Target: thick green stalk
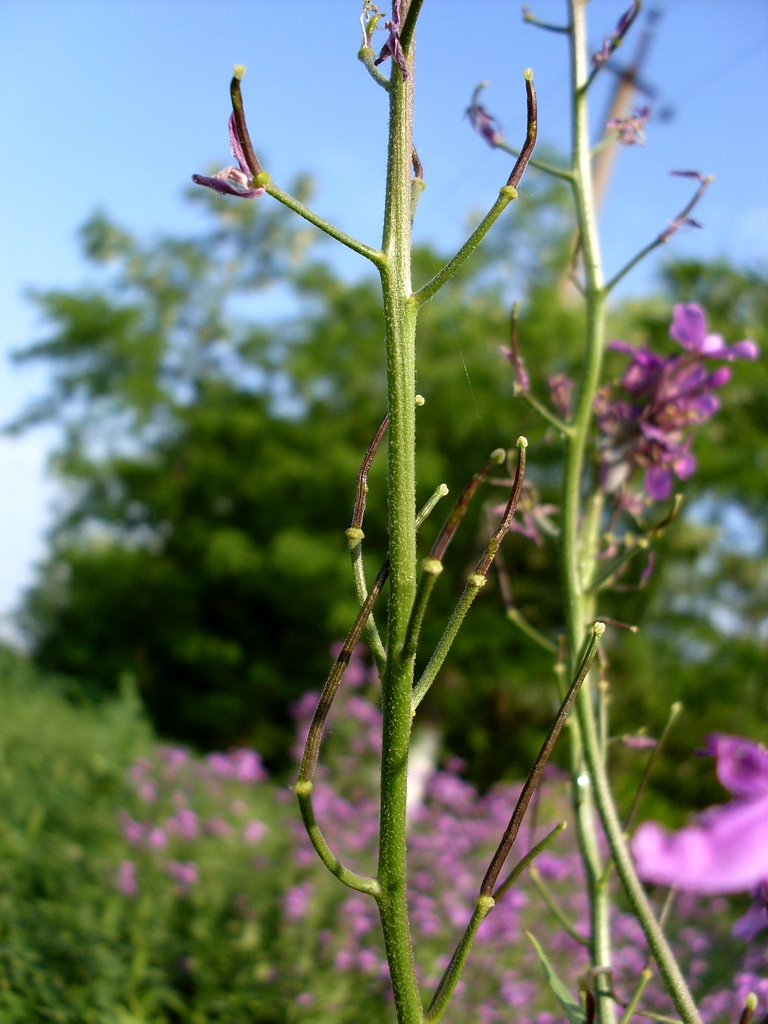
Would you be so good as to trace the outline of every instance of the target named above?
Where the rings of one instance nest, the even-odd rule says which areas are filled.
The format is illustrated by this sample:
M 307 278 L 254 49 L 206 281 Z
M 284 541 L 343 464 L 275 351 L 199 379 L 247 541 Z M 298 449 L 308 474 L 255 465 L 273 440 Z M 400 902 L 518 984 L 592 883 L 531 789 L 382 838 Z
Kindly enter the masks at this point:
M 585 349 L 578 401 L 570 435 L 566 438 L 566 461 L 563 502 L 562 550 L 568 641 L 572 673 L 583 642 L 586 625 L 594 616 L 593 602 L 583 594 L 584 559 L 589 557 L 582 547 L 580 523 L 584 461 L 592 417 L 593 400 L 600 379 L 604 342 L 604 299 L 601 261 L 592 187 L 586 83 L 588 79 L 586 27 L 583 0 L 570 0 L 571 21 L 570 25 L 572 110 L 572 160 L 573 192 L 580 234 L 585 288 Z M 579 774 L 574 786 L 577 809 L 576 819 L 579 842 L 585 864 L 591 912 L 591 952 L 594 966 L 611 967 L 611 949 L 607 887 L 601 883 L 603 872 L 597 841 L 597 827 L 589 778 L 577 767 Z M 615 1005 L 599 979 L 597 998 L 600 1024 L 616 1024 Z M 584 732 L 583 718 L 592 716 L 593 690 L 589 684 L 584 686 L 576 703 L 580 729 L 572 733 L 573 739 Z
M 594 398 L 600 379 L 604 347 L 605 292 L 591 178 L 587 99 L 589 79 L 584 0 L 569 0 L 571 12 L 571 63 L 573 106 L 573 190 L 580 233 L 584 276 L 585 318 L 585 351 L 582 377 L 572 434 L 567 438 L 563 506 L 562 550 L 567 629 L 571 662 L 575 661 L 583 641 L 586 623 L 594 617 L 594 595 L 589 593 L 596 553 L 585 523 L 583 536 L 580 525 L 585 455 L 591 423 Z M 700 1024 L 700 1018 L 678 966 L 654 916 L 629 854 L 613 799 L 596 728 L 592 688 L 584 686 L 576 705 L 578 729 L 573 732 L 587 771 L 581 778 L 591 797 L 582 803 L 577 819 L 580 845 L 585 852 L 592 914 L 594 966 L 610 967 L 611 957 L 606 878 L 594 876 L 593 856 L 596 825 L 591 803 L 594 798 L 627 897 L 640 922 L 681 1017 L 688 1024 Z M 598 991 L 598 1011 L 601 1024 L 615 1024 L 616 1009 L 607 991 Z
M 413 111 L 413 60 L 408 58 L 409 74 L 406 81 L 393 60 L 389 91 L 390 109 L 385 213 L 382 249 L 386 259 L 380 267 L 385 317 L 389 431 L 388 524 L 390 571 L 387 649 L 387 667 L 382 682 L 383 742 L 381 773 L 380 840 L 378 879 L 382 890 L 377 897 L 399 1024 L 420 1024 L 424 1015 L 415 971 L 409 925 L 406 886 L 406 808 L 408 753 L 412 718 L 411 699 L 413 660 L 404 656 L 405 639 L 415 595 L 416 575 L 415 466 L 415 337 L 417 307 L 411 300 L 411 172 Z

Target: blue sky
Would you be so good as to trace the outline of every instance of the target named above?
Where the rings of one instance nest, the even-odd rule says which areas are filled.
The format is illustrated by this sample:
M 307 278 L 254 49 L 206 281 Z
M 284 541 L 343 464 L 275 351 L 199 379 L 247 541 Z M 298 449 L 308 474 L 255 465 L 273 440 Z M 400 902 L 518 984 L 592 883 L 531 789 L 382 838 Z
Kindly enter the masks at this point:
M 316 210 L 372 244 L 379 241 L 387 99 L 357 63 L 360 3 L 348 0 L 0 0 L 0 130 L 7 172 L 14 172 L 0 211 L 0 349 L 0 420 L 6 421 L 45 386 L 42 370 L 12 368 L 5 354 L 42 334 L 24 289 L 76 286 L 90 273 L 78 256 L 76 229 L 97 206 L 141 235 L 195 229 L 197 215 L 182 199 L 192 173 L 230 162 L 227 151 L 228 82 L 234 62 L 248 65 L 244 90 L 252 137 L 266 169 L 283 186 L 299 171 L 311 171 L 317 180 Z M 602 216 L 607 270 L 615 270 L 677 214 L 690 194 L 690 183 L 667 176 L 670 169 L 696 169 L 717 177 L 696 214 L 705 230 L 678 234 L 673 243 L 675 254 L 725 255 L 739 262 L 768 264 L 768 8 L 764 0 L 657 0 L 662 13 L 643 77 L 659 91 L 653 107 L 674 109 L 671 121 L 650 123 L 646 148 L 622 151 Z M 488 208 L 509 170 L 508 158 L 475 138 L 462 115 L 477 81 L 490 80 L 485 101 L 501 120 L 512 144 L 524 136 L 523 68 L 533 67 L 539 98 L 541 139 L 564 149 L 568 146 L 565 38 L 523 25 L 517 0 L 425 0 L 418 36 L 416 139 L 428 184 L 420 204 L 415 234 L 449 248 L 460 242 L 467 214 Z M 44 550 L 43 535 L 57 491 L 44 477 L 45 459 L 56 436 L 49 430 L 0 443 L 0 567 L 0 616 L 12 608 Z M 590 34 L 596 47 L 616 22 L 629 0 L 590 0 Z M 564 20 L 562 0 L 538 0 L 530 6 L 543 20 Z M 652 262 L 627 281 L 624 293 L 648 289 L 654 276 Z M 595 126 L 605 110 L 609 77 L 594 90 Z M 361 269 L 354 254 L 344 254 L 339 265 L 350 275 Z M 630 38 L 618 58 L 630 57 L 635 42 Z

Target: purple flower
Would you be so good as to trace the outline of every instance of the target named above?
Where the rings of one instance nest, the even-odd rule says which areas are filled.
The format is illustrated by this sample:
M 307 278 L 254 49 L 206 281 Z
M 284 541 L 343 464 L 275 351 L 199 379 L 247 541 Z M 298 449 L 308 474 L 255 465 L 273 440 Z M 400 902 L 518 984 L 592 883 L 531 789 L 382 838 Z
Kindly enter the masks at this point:
M 620 737 L 621 743 L 625 746 L 632 749 L 649 749 L 658 746 L 658 741 L 646 735 L 637 735 L 635 736 L 624 736 Z
M 523 486 L 518 506 L 517 514 L 511 525 L 511 530 L 534 541 L 537 547 L 541 547 L 545 541 L 543 535 L 551 537 L 557 536 L 559 531 L 557 525 L 551 521 L 551 516 L 559 512 L 559 506 L 540 502 L 538 490 L 526 482 Z M 495 515 L 502 515 L 507 505 L 499 505 L 490 509 L 491 513 Z M 511 479 L 497 482 L 512 485 Z
M 212 189 L 222 194 L 226 194 L 244 198 L 253 198 L 265 194 L 265 187 L 252 188 L 252 175 L 246 161 L 243 146 L 238 131 L 235 116 L 231 113 L 228 125 L 231 154 L 237 161 L 239 168 L 230 166 L 222 169 L 212 177 L 196 174 L 192 176 L 194 182 Z
M 495 147 L 504 142 L 503 130 L 498 120 L 485 109 L 479 102 L 480 93 L 486 86 L 487 82 L 481 82 L 474 91 L 470 105 L 465 112 L 474 130 L 486 140 L 490 146 Z
M 143 841 L 145 829 L 143 824 L 134 820 L 126 810 L 121 808 L 118 814 L 119 821 L 123 835 L 126 841 L 132 845 L 138 845 Z
M 284 899 L 284 910 L 286 918 L 290 921 L 295 922 L 303 919 L 308 911 L 311 899 L 315 891 L 314 885 L 310 882 L 305 882 L 287 890 Z
M 650 108 L 646 106 L 634 110 L 631 117 L 610 120 L 606 124 L 606 129 L 615 129 L 617 133 L 617 138 L 620 143 L 625 146 L 645 144 L 645 128 L 650 116 Z
M 248 822 L 245 827 L 243 833 L 244 841 L 250 844 L 256 844 L 261 841 L 268 831 L 268 826 L 262 822 L 254 819 Z
M 185 807 L 180 807 L 175 816 L 167 820 L 166 824 L 171 831 L 175 831 L 181 838 L 188 840 L 193 840 L 200 835 L 200 830 L 199 819 L 197 813 Z
M 209 835 L 220 837 L 225 837 L 231 834 L 233 830 L 232 826 L 222 818 L 218 817 L 214 817 L 207 820 L 205 824 L 205 828 Z
M 385 25 L 389 32 L 389 36 L 373 64 L 379 65 L 391 57 L 400 69 L 404 80 L 408 79 L 409 75 L 400 41 L 401 5 L 401 0 L 393 0 L 392 20 L 386 21 Z
M 620 46 L 624 37 L 640 11 L 641 0 L 633 0 L 632 5 L 621 17 L 612 35 L 605 37 L 602 48 L 599 52 L 594 54 L 591 61 L 593 68 L 597 69 L 605 65 L 614 51 Z
M 166 831 L 158 826 L 150 828 L 147 838 L 147 844 L 152 848 L 158 850 L 164 848 L 167 844 L 168 839 Z
M 631 399 L 614 398 L 615 386 L 609 385 L 598 391 L 595 407 L 602 436 L 600 443 L 603 487 L 610 492 L 620 491 L 638 467 L 643 470 L 645 492 L 651 500 L 663 500 L 671 494 L 674 477 L 683 480 L 691 476 L 697 466 L 691 450 L 691 429 L 710 418 L 719 408 L 720 402 L 713 392 L 730 380 L 730 369 L 722 366 L 710 372 L 704 359 L 756 359 L 759 351 L 753 341 L 743 340 L 728 348 L 720 335 L 707 334 L 705 314 L 699 305 L 675 305 L 670 335 L 687 351 L 665 358 L 644 348 L 638 348 L 620 340 L 612 341 L 609 347 L 630 356 L 631 361 L 621 381 L 621 386 Z
M 207 756 L 206 760 L 212 772 L 220 777 L 231 778 L 244 783 L 256 783 L 266 780 L 267 774 L 257 752 L 249 748 L 235 748 L 226 753 L 213 753 Z
M 768 882 L 768 751 L 763 745 L 741 737 L 714 734 L 708 738 L 706 753 L 717 758 L 717 774 L 721 784 L 735 796 L 730 803 L 710 808 L 701 814 L 695 822 L 675 833 L 669 833 L 653 822 L 646 822 L 638 829 L 631 845 L 640 876 L 648 881 L 710 895 L 752 890 Z M 751 933 L 755 923 L 751 912 L 737 924 L 742 934 Z
M 118 867 L 116 882 L 117 889 L 127 897 L 135 897 L 138 893 L 138 883 L 136 877 L 136 867 L 133 861 L 129 860 L 122 860 Z
M 739 358 L 754 360 L 758 358 L 759 350 L 754 341 L 744 340 L 738 342 L 729 349 L 721 335 L 707 333 L 706 319 L 703 310 L 696 304 L 679 304 L 674 307 L 672 324 L 670 328 L 670 336 L 689 351 L 708 358 L 724 359 L 730 361 Z
M 745 914 L 734 923 L 732 931 L 733 935 L 747 942 L 751 941 L 759 932 L 768 927 L 768 882 L 764 882 L 755 889 L 753 893 L 754 901 Z
M 172 860 L 167 862 L 166 867 L 167 874 L 178 883 L 177 890 L 180 894 L 186 894 L 192 886 L 197 882 L 199 877 L 197 865 L 193 861 L 181 862 Z
M 560 418 L 567 422 L 571 419 L 572 405 L 572 398 L 574 387 L 574 382 L 564 374 L 560 373 L 547 378 L 547 383 L 549 387 L 551 400 Z
M 157 788 L 155 784 L 146 780 L 138 786 L 138 794 L 142 801 L 146 803 L 153 803 L 157 798 Z

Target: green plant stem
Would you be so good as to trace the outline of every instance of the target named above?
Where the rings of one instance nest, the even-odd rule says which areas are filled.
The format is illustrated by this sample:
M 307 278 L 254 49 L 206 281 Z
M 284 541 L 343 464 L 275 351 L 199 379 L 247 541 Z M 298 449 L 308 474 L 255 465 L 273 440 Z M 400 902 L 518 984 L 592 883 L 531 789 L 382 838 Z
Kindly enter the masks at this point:
M 517 186 L 531 158 L 536 142 L 538 129 L 536 93 L 533 84 L 533 72 L 528 68 L 524 73 L 526 86 L 527 108 L 527 125 L 526 140 L 506 184 L 500 190 L 498 198 L 491 209 L 469 238 L 449 262 L 428 282 L 414 294 L 413 300 L 420 305 L 435 294 L 449 280 L 453 277 L 468 258 L 477 248 L 488 231 L 512 200 L 518 197 Z
M 631 836 L 641 801 L 656 763 L 664 747 L 670 731 L 682 709 L 682 703 L 676 702 L 671 706 L 668 718 L 659 740 L 652 750 L 646 762 L 645 768 L 631 805 L 624 828 L 626 834 Z
M 406 658 L 415 658 L 420 634 L 427 606 L 437 578 L 443 572 L 443 564 L 439 560 L 426 558 L 422 564 L 422 572 L 418 582 L 414 604 L 408 626 L 404 648 L 404 654 Z
M 515 866 L 505 880 L 498 886 L 493 895 L 496 902 L 504 895 L 522 873 L 533 861 L 545 849 L 567 828 L 567 822 L 561 821 L 538 843 L 531 848 Z
M 474 572 L 469 575 L 462 594 L 452 613 L 444 632 L 413 691 L 412 701 L 413 714 L 434 681 L 476 596 L 487 581 L 487 574 L 501 541 L 508 531 L 518 503 L 524 480 L 527 440 L 521 436 L 518 440 L 518 463 L 510 498 L 500 525 L 492 537 Z M 446 537 L 446 530 L 459 509 L 468 489 L 462 495 L 433 547 L 432 556 L 440 547 L 442 538 Z M 473 487 L 479 477 L 477 473 L 467 488 Z
M 523 22 L 550 32 L 561 34 L 568 34 L 570 31 L 570 27 L 543 21 L 535 17 L 529 10 L 527 5 L 524 5 L 522 10 L 523 16 Z
M 557 178 L 568 182 L 572 182 L 572 175 L 570 171 L 564 168 L 559 168 L 549 164 L 537 158 L 531 158 L 530 165 L 538 170 Z M 519 157 L 520 150 L 510 145 L 506 141 L 502 140 L 495 143 L 495 148 L 503 150 L 515 157 Z
M 373 608 L 389 572 L 389 561 L 385 560 L 374 581 L 373 586 L 369 592 L 365 576 L 360 542 L 363 538 L 363 531 L 358 527 L 350 527 L 346 533 L 352 556 L 356 594 L 361 607 L 361 611 L 347 638 L 340 659 L 347 648 L 351 637 L 355 637 L 352 643 L 356 644 L 360 637 L 373 627 L 369 637 L 380 676 L 383 676 L 386 666 L 386 653 L 373 620 Z M 418 530 L 442 497 L 448 493 L 448 485 L 440 484 L 416 516 L 415 525 Z
M 593 627 L 593 634 L 583 656 L 581 663 L 569 688 L 561 703 L 560 707 L 526 779 L 514 809 L 509 823 L 487 870 L 481 886 L 481 894 L 490 895 L 494 892 L 499 873 L 515 842 L 527 809 L 541 779 L 542 774 L 580 690 L 587 676 L 605 628 L 604 623 L 596 622 Z
M 506 607 L 505 613 L 508 620 L 512 623 L 526 636 L 549 653 L 554 654 L 557 652 L 557 646 L 551 641 L 527 620 L 515 606 Z
M 527 402 L 541 417 L 558 431 L 562 436 L 570 436 L 573 432 L 572 427 L 546 407 L 545 405 L 529 392 L 524 392 L 519 396 Z
M 375 52 L 369 47 L 362 47 L 358 53 L 358 58 L 364 66 L 377 85 L 388 92 L 390 88 L 390 79 L 375 66 Z
M 631 546 L 627 545 L 624 551 L 612 561 L 610 565 L 591 582 L 586 589 L 586 594 L 593 594 L 604 588 L 611 585 L 617 573 L 629 560 L 642 551 L 648 551 L 649 544 L 646 538 L 638 538 Z
M 559 905 L 536 868 L 531 868 L 529 875 L 534 885 L 545 904 L 564 930 L 578 943 L 589 948 L 592 942 L 576 928 Z
M 374 435 L 363 458 L 358 475 L 355 500 L 351 524 L 346 533 L 352 562 L 354 586 L 359 605 L 364 606 L 368 593 L 362 553 L 362 542 L 364 535 L 362 527 L 367 499 L 369 470 L 388 425 L 388 416 L 385 414 Z M 382 675 L 386 664 L 386 653 L 378 631 L 373 612 L 363 628 L 380 675 Z
M 468 578 L 461 596 L 453 611 L 443 634 L 421 675 L 417 684 L 413 691 L 412 702 L 412 709 L 414 713 L 430 688 L 442 666 L 447 656 L 466 615 L 480 590 L 487 582 L 485 577 L 473 572 Z
M 562 509 L 562 550 L 568 644 L 572 671 L 583 642 L 586 621 L 594 615 L 594 605 L 584 599 L 582 584 L 585 569 L 580 526 L 582 484 L 585 454 L 591 423 L 594 396 L 600 380 L 604 342 L 604 304 L 602 270 L 592 187 L 586 85 L 588 78 L 584 0 L 569 0 L 571 14 L 570 27 L 572 114 L 572 187 L 581 242 L 585 284 L 585 350 L 577 405 L 570 436 L 566 438 L 566 461 Z M 574 772 L 579 773 L 573 783 L 578 837 L 585 865 L 591 916 L 592 967 L 611 968 L 611 945 L 607 886 L 600 883 L 604 872 L 597 842 L 597 828 L 592 801 L 592 788 L 582 768 L 580 748 L 578 758 L 572 757 Z M 572 739 L 581 747 L 585 743 L 583 717 L 592 718 L 593 687 L 587 682 L 576 703 L 579 730 L 572 730 Z M 615 1024 L 616 1016 L 614 1003 L 599 976 L 597 986 L 598 1018 L 602 1024 Z
M 558 651 L 557 645 L 550 640 L 526 619 L 514 603 L 512 587 L 502 554 L 499 550 L 496 555 L 495 564 L 500 590 L 505 609 L 506 618 L 519 629 L 522 633 L 549 653 L 556 655 Z
M 435 507 L 439 501 L 449 493 L 449 489 L 447 485 L 442 482 L 436 489 L 422 508 L 417 514 L 415 522 L 416 530 L 418 531 Z
M 679 1014 L 685 1024 L 701 1024 L 701 1019 L 685 980 L 653 911 L 647 896 L 637 876 L 612 796 L 607 776 L 598 754 L 596 737 L 592 731 L 585 739 L 585 754 L 587 763 L 594 782 L 596 801 L 615 865 L 629 902 L 644 931 L 651 951 Z
M 412 719 L 411 700 L 414 661 L 404 656 L 404 644 L 415 595 L 416 573 L 415 460 L 415 334 L 418 306 L 411 301 L 411 219 L 410 215 L 413 118 L 413 58 L 406 49 L 409 72 L 407 81 L 393 60 L 389 93 L 390 104 L 386 193 L 382 250 L 385 258 L 380 267 L 384 308 L 389 427 L 388 494 L 388 522 L 390 578 L 386 669 L 382 681 L 383 746 L 381 768 L 379 882 L 381 889 L 377 899 L 399 1024 L 422 1024 L 423 1011 L 414 963 L 408 913 L 406 883 L 406 809 L 408 754 Z
M 376 879 L 358 874 L 342 864 L 329 847 L 316 821 L 312 801 L 313 783 L 308 780 L 300 780 L 294 787 L 306 831 L 317 853 L 330 872 L 349 888 L 376 897 L 380 894 L 380 885 Z
M 447 1008 L 454 992 L 478 929 L 483 920 L 522 873 L 535 859 L 566 827 L 566 822 L 560 822 L 516 864 L 505 881 L 499 886 L 493 896 L 481 895 L 477 898 L 472 916 L 437 987 L 425 1019 L 428 1024 L 436 1024 Z
M 681 212 L 659 236 L 641 250 L 619 271 L 613 276 L 605 286 L 606 295 L 638 264 L 648 255 L 660 246 L 667 243 L 677 229 L 683 224 L 690 213 L 697 204 L 706 190 L 714 179 L 711 175 L 702 181 L 693 197 Z
M 360 606 L 364 606 L 368 593 L 368 587 L 365 572 L 362 551 L 361 539 L 350 537 L 348 532 L 348 542 L 352 563 L 354 587 L 356 597 Z M 363 633 L 368 643 L 380 675 L 383 674 L 386 664 L 386 652 L 372 612 L 366 622 Z
M 452 258 L 434 277 L 417 291 L 413 295 L 414 302 L 420 305 L 435 295 L 456 273 L 477 248 L 491 227 L 510 203 L 517 198 L 517 190 L 513 187 L 505 185 L 500 190 L 497 200 L 470 237 Z
M 400 36 L 402 46 L 404 51 L 408 51 L 410 49 L 414 34 L 417 21 L 424 0 L 409 0 L 409 2 L 403 3 L 403 8 L 408 7 L 403 19 Z
M 486 895 L 482 895 L 477 898 L 471 918 L 464 933 L 438 986 L 425 1018 L 426 1024 L 436 1024 L 447 1008 L 455 989 L 468 956 L 476 934 L 482 922 L 495 904 L 494 897 Z
M 505 449 L 496 449 L 482 467 L 476 472 L 460 494 L 435 541 L 428 557 L 422 563 L 422 573 L 419 579 L 415 600 L 408 627 L 405 648 L 405 657 L 415 657 L 418 640 L 427 606 L 437 578 L 443 572 L 443 557 L 475 494 L 494 466 L 499 465 L 506 457 Z
M 593 614 L 593 597 L 585 592 L 584 580 L 592 576 L 595 552 L 587 550 L 586 538 L 580 535 L 580 506 L 585 455 L 592 418 L 594 396 L 599 383 L 604 347 L 605 294 L 592 188 L 586 93 L 588 84 L 585 13 L 583 0 L 571 0 L 571 59 L 573 110 L 573 151 L 574 193 L 583 256 L 585 287 L 585 350 L 582 379 L 572 434 L 566 441 L 566 462 L 563 497 L 562 551 L 567 630 L 572 664 L 583 641 L 585 623 Z M 678 966 L 654 916 L 629 854 L 610 788 L 595 724 L 594 697 L 591 687 L 584 687 L 576 704 L 580 751 L 587 769 L 587 781 L 599 813 L 617 869 L 629 901 L 643 929 L 677 1009 L 686 1024 L 700 1024 L 700 1018 Z M 607 884 L 587 866 L 593 925 L 593 965 L 610 969 L 611 963 Z M 608 991 L 598 990 L 598 1011 L 601 1024 L 615 1024 L 615 1007 Z M 592 813 L 577 815 L 581 846 L 592 841 L 587 833 L 596 829 Z
M 311 781 L 317 764 L 325 723 L 337 691 L 355 648 L 389 574 L 389 561 L 385 560 L 346 638 L 323 688 L 310 725 L 301 763 L 299 775 L 299 781 Z
M 266 193 L 334 239 L 369 260 L 380 269 L 383 265 L 385 260 L 384 253 L 365 244 L 347 234 L 317 214 L 291 195 L 278 187 L 264 171 L 254 178 L 255 182 L 265 188 Z
M 645 990 L 653 975 L 651 970 L 646 968 L 641 972 L 636 985 L 625 1008 L 620 1020 L 619 1024 L 630 1024 L 632 1017 L 636 1011 Z

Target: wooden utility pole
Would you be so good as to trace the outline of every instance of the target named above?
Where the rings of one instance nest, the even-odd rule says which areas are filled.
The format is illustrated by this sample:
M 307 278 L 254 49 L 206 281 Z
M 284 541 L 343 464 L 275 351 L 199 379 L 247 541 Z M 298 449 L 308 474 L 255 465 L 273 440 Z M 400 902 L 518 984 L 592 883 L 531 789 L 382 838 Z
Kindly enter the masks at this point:
M 648 13 L 647 24 L 640 38 L 632 61 L 626 67 L 615 67 L 611 61 L 606 67 L 616 75 L 616 83 L 603 124 L 617 120 L 623 120 L 630 115 L 633 101 L 637 92 L 641 93 L 649 99 L 655 98 L 655 90 L 642 81 L 641 74 L 654 34 L 654 27 L 660 16 L 660 12 L 652 9 Z M 599 210 L 605 198 L 621 143 L 615 137 L 597 155 L 593 162 L 593 186 L 596 205 Z

